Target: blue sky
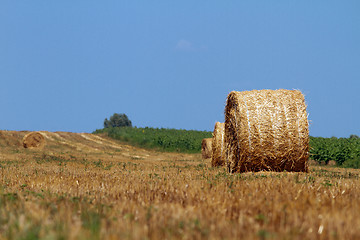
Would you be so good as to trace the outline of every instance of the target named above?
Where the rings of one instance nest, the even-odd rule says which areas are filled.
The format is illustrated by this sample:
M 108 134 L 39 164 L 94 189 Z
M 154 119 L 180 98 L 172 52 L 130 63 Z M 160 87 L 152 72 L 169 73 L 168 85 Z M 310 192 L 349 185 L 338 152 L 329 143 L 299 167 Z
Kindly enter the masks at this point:
M 0 7 L 0 130 L 34 130 L 90 132 L 103 126 L 103 120 L 115 113 L 126 113 L 135 126 L 159 127 L 204 130 L 212 131 L 216 121 L 224 122 L 224 107 L 227 94 L 233 90 L 239 91 L 257 89 L 299 89 L 304 93 L 308 107 L 311 135 L 327 137 L 347 137 L 351 134 L 359 134 L 360 104 L 360 1 L 334 1 L 330 0 L 306 1 L 283 0 L 275 1 L 139 1 L 102 1 L 80 0 L 46 1 L 2 0 Z

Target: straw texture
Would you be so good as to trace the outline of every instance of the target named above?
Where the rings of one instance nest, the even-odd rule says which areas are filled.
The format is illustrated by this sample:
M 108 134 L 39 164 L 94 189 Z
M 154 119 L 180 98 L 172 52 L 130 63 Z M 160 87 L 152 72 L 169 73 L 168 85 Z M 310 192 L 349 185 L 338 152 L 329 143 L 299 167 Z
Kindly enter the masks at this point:
M 26 148 L 42 148 L 45 144 L 45 139 L 43 135 L 39 132 L 31 132 L 27 134 L 26 134 L 23 139 L 23 147 Z
M 202 154 L 202 158 L 205 159 L 211 158 L 212 154 L 212 138 L 206 138 L 202 140 L 202 146 L 201 150 Z
M 216 122 L 214 129 L 213 135 L 212 148 L 212 160 L 211 164 L 213 167 L 226 165 L 225 164 L 225 146 L 224 142 L 225 128 L 225 123 Z
M 227 167 L 230 172 L 265 171 L 285 171 L 308 172 L 308 160 L 309 142 L 308 123 L 305 100 L 303 95 L 300 91 L 294 90 L 254 90 L 252 91 L 239 92 L 233 91 L 228 95 L 225 110 L 225 131 L 226 157 L 228 160 Z

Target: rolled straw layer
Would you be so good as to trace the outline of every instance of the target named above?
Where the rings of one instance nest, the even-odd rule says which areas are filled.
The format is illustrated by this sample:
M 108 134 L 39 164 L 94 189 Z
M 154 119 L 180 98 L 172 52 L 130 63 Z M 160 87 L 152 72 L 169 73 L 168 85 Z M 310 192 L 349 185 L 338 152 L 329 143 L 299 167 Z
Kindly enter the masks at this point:
M 202 154 L 202 158 L 205 159 L 211 158 L 212 154 L 212 138 L 206 138 L 202 140 L 202 146 L 201 150 Z
M 227 165 L 230 172 L 265 171 L 283 171 L 308 172 L 308 166 L 309 136 L 308 127 L 308 123 L 305 100 L 303 95 L 300 91 L 294 90 L 255 90 L 251 91 L 239 92 L 233 91 L 228 95 L 225 110 L 225 141 L 227 149 L 226 154 L 228 161 Z
M 26 134 L 23 139 L 23 147 L 26 148 L 42 148 L 45 144 L 45 139 L 43 135 L 41 133 L 37 132 L 31 132 L 27 134 Z
M 211 163 L 213 167 L 226 165 L 225 164 L 225 146 L 224 142 L 225 128 L 225 123 L 216 122 L 214 129 L 213 135 L 212 148 L 212 161 Z

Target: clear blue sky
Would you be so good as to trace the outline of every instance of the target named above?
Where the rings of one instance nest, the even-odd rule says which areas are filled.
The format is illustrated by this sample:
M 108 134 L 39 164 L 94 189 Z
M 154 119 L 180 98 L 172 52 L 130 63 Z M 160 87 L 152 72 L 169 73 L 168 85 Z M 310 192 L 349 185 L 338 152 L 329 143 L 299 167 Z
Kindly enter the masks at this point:
M 55 1 L 1 0 L 0 8 L 0 130 L 34 130 L 90 132 L 103 126 L 103 120 L 115 113 L 126 113 L 136 127 L 159 127 L 204 130 L 212 131 L 216 121 L 224 121 L 224 107 L 227 94 L 233 90 L 239 91 L 257 89 L 300 89 L 305 95 L 308 106 L 311 135 L 327 137 L 347 137 L 351 134 L 360 135 L 360 93 L 360 0 L 341 1 L 319 0 L 297 1 L 293 0 L 263 1 L 165 1 L 71 0 Z

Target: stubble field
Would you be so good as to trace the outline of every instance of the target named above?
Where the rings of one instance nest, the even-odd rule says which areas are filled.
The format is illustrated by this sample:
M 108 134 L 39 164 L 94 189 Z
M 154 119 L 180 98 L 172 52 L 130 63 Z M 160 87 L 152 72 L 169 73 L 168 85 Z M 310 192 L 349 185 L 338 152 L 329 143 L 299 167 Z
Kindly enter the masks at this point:
M 21 139 L 27 132 L 0 131 L 0 239 L 360 239 L 360 201 L 359 170 L 312 166 L 309 173 L 264 173 L 228 174 L 224 168 L 210 168 L 210 160 L 203 161 L 200 154 L 165 153 L 141 149 L 118 143 L 103 136 L 89 134 L 59 133 L 43 132 L 47 145 L 42 149 L 24 149 L 21 145 Z

